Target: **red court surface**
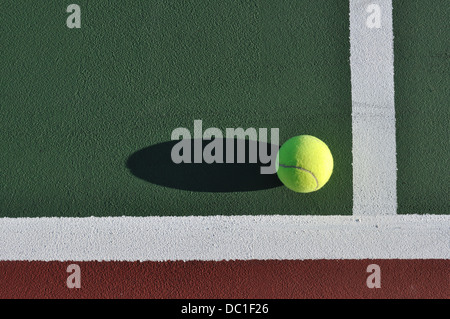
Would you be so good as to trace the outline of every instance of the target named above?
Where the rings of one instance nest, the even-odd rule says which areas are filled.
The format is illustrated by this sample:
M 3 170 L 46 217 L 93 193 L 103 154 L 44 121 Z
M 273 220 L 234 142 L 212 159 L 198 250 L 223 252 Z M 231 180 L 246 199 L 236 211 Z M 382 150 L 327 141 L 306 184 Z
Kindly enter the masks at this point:
M 343 298 L 372 299 L 396 298 L 449 299 L 450 276 L 448 271 L 450 264 L 450 260 L 345 260 L 263 261 L 254 260 L 250 261 L 215 261 L 135 262 L 73 262 L 81 267 L 81 288 L 68 288 L 66 282 L 71 273 L 67 273 L 67 268 L 72 262 L 0 262 L 0 298 L 60 298 L 64 299 L 79 298 L 126 298 L 223 299 L 238 299 L 242 298 L 259 299 L 303 299 L 316 298 L 339 299 Z M 376 264 L 380 266 L 381 276 L 381 288 L 368 288 L 366 281 L 371 274 L 366 271 L 369 264 Z

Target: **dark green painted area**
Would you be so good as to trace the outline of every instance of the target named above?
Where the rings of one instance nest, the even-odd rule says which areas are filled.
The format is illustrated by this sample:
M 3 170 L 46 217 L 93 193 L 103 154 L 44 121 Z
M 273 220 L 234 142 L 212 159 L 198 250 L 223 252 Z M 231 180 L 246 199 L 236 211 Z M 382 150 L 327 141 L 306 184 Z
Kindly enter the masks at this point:
M 352 202 L 351 105 L 348 2 L 339 0 L 327 1 L 308 0 L 272 1 L 77 1 L 82 10 L 82 29 L 69 29 L 65 26 L 67 1 L 32 2 L 3 0 L 0 16 L 0 64 L 1 150 L 0 217 L 162 215 L 218 215 L 301 214 L 324 215 L 351 214 Z M 187 190 L 154 184 L 132 174 L 125 165 L 130 156 L 143 149 L 159 150 L 170 141 L 172 130 L 178 127 L 193 129 L 194 119 L 203 119 L 203 127 L 232 128 L 280 128 L 280 143 L 295 135 L 306 134 L 317 136 L 328 144 L 335 158 L 335 171 L 328 184 L 317 193 L 297 194 L 271 180 L 257 180 L 238 191 L 200 188 Z M 222 172 L 216 167 L 216 176 L 227 183 L 245 175 L 241 167 L 234 171 L 232 167 Z M 158 172 L 159 178 L 174 165 L 158 158 L 150 169 Z M 179 171 L 178 186 L 192 176 Z M 197 182 L 217 184 L 217 180 L 208 182 L 204 176 Z M 442 71 L 436 66 L 433 76 Z M 428 57 L 437 64 L 441 59 Z M 411 91 L 415 94 L 423 88 L 419 87 Z M 178 174 L 168 173 L 173 180 Z M 404 120 L 400 130 L 408 124 Z
M 450 162 L 450 44 L 450 7 L 448 1 L 439 0 L 428 3 L 418 0 L 394 0 L 394 31 L 396 112 L 398 177 L 398 212 L 402 214 L 450 214 L 449 192 L 450 178 L 449 172 Z

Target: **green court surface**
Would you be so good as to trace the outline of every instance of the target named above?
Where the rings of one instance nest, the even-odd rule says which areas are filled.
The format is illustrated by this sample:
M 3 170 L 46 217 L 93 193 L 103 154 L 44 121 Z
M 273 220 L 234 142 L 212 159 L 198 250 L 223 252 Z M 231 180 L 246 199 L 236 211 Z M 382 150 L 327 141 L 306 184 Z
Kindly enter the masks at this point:
M 78 1 L 82 11 L 82 29 L 66 28 L 67 2 L 57 1 L 34 3 L 6 0 L 0 14 L 0 58 L 1 158 L 0 217 L 85 216 L 105 216 L 266 215 L 348 215 L 352 213 L 352 140 L 349 23 L 349 6 L 347 1 L 290 0 L 286 1 Z M 448 118 L 449 44 L 443 40 L 448 33 L 448 12 L 441 8 L 406 0 L 394 2 L 396 107 L 397 113 L 398 200 L 400 213 L 448 213 Z M 194 120 L 203 120 L 203 128 L 279 128 L 281 144 L 294 135 L 307 134 L 317 136 L 328 144 L 335 161 L 334 173 L 327 185 L 319 191 L 311 194 L 297 194 L 280 185 L 275 175 L 262 177 L 255 173 L 255 165 L 242 164 L 207 167 L 205 163 L 178 167 L 170 161 L 171 132 L 180 126 L 193 131 Z
M 401 0 L 393 2 L 393 17 L 395 37 L 394 42 L 395 64 L 395 77 L 398 180 L 397 184 L 398 196 L 398 214 L 450 214 L 449 192 L 450 178 L 449 172 L 450 162 L 450 46 L 450 34 L 450 8 L 448 1 L 441 0 L 426 4 L 422 1 Z
M 66 1 L 52 1 L 32 5 L 27 2 L 8 1 L 2 12 L 3 42 L 1 65 L 2 109 L 2 155 L 1 216 L 85 216 L 156 215 L 351 214 L 352 201 L 351 150 L 351 109 L 348 4 L 335 0 L 324 6 L 317 6 L 315 1 L 288 1 L 283 3 L 244 1 L 79 1 L 82 12 L 82 29 L 66 28 Z M 323 191 L 308 195 L 299 196 L 269 179 L 267 185 L 251 185 L 243 191 L 217 191 L 182 189 L 186 178 L 195 178 L 192 174 L 180 175 L 178 183 L 162 186 L 134 176 L 126 166 L 127 159 L 140 150 L 170 141 L 172 129 L 185 126 L 192 131 L 195 118 L 202 120 L 204 128 L 280 128 L 280 143 L 295 135 L 310 134 L 322 138 L 333 152 L 336 161 L 335 174 Z M 147 169 L 157 174 L 160 181 L 173 165 L 168 156 L 153 162 Z M 210 181 L 200 177 L 196 185 L 225 183 L 241 178 L 229 170 L 223 181 Z M 167 151 L 167 147 L 156 147 L 156 151 Z

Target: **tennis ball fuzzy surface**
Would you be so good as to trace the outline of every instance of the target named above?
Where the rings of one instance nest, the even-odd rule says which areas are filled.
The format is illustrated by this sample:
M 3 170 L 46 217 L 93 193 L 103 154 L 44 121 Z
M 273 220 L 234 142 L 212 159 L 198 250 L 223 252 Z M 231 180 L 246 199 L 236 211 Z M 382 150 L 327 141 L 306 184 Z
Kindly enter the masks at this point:
M 329 180 L 333 171 L 333 158 L 331 152 L 326 144 L 316 137 L 308 135 L 302 135 L 291 138 L 283 144 L 278 153 L 277 158 L 277 174 L 282 183 L 291 190 L 301 193 L 308 193 L 316 191 L 323 187 Z

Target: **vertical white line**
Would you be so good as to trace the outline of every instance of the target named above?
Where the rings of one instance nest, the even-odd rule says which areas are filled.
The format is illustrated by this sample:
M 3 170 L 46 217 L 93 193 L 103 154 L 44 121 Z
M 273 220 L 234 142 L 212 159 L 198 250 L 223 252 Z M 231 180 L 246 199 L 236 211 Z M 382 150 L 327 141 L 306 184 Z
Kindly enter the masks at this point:
M 350 27 L 351 55 L 350 59 L 351 69 L 352 103 L 353 164 L 353 215 L 387 215 L 396 214 L 397 204 L 396 182 L 397 178 L 395 122 L 394 93 L 394 71 L 392 9 L 392 0 L 350 0 Z

